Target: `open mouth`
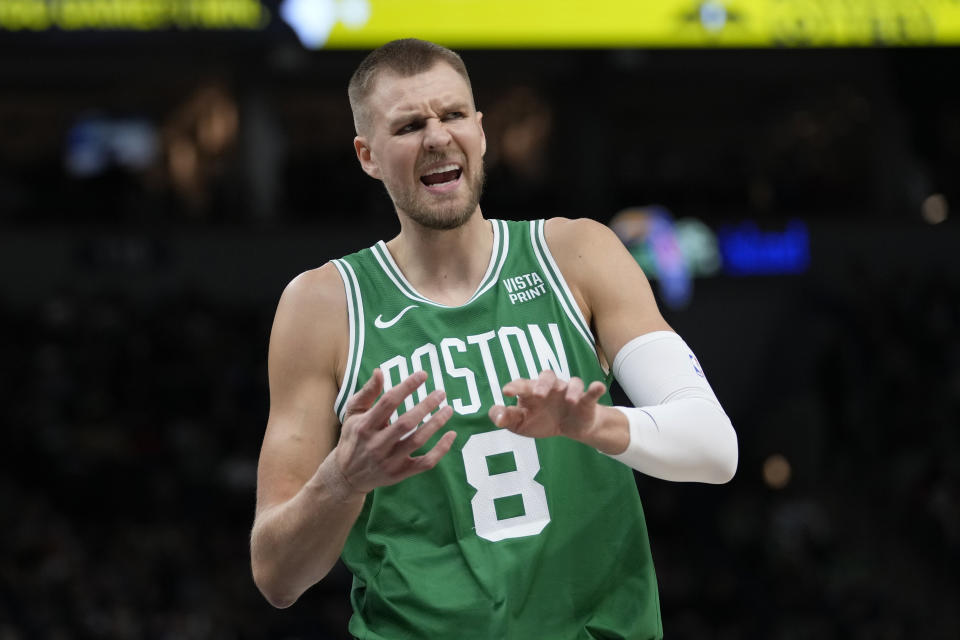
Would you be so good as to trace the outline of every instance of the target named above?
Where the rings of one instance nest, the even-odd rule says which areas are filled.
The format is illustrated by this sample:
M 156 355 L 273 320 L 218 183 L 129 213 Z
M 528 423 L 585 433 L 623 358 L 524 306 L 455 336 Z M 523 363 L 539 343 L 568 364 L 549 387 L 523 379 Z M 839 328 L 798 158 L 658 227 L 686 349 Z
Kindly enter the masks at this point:
M 447 164 L 432 169 L 420 177 L 421 182 L 428 187 L 440 187 L 445 185 L 449 185 L 458 181 L 462 174 L 462 168 L 455 164 Z

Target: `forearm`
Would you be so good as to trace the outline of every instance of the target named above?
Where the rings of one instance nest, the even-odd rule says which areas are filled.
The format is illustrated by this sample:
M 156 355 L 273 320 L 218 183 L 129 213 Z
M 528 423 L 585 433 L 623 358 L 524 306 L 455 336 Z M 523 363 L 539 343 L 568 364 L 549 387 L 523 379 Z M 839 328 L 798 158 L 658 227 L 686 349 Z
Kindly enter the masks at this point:
M 628 424 L 629 443 L 620 451 L 601 451 L 647 475 L 670 481 L 722 484 L 731 480 L 736 471 L 738 456 L 738 446 L 736 434 L 729 419 L 718 405 L 700 398 L 685 398 L 655 407 L 616 407 Z
M 608 434 L 595 445 L 599 450 L 643 473 L 666 480 L 723 483 L 729 481 L 735 473 L 738 459 L 738 446 L 736 434 L 731 423 L 686 344 L 673 332 L 654 332 L 629 343 L 615 359 L 614 372 L 634 406 L 603 410 L 597 430 Z
M 655 407 L 598 407 L 597 420 L 589 438 L 585 443 L 647 475 L 667 480 L 713 483 L 725 483 L 731 479 L 736 469 L 737 453 L 737 438 L 730 420 L 718 405 L 699 397 L 675 399 L 666 404 Z M 659 423 L 664 423 L 667 428 L 661 428 Z
M 289 500 L 260 512 L 255 520 L 251 537 L 251 558 L 254 579 L 258 587 L 270 603 L 279 608 L 290 606 L 306 590 L 325 576 L 335 564 L 344 546 L 347 536 L 362 508 L 365 494 L 353 491 L 336 468 L 332 453 L 321 464 L 312 478 Z

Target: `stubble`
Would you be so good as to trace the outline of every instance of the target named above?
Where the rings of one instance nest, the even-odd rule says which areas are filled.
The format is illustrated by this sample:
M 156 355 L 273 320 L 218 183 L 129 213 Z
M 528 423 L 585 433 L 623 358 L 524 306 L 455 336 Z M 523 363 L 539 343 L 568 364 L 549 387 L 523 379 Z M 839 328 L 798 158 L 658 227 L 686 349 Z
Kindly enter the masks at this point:
M 394 194 L 387 186 L 387 190 L 397 209 L 405 213 L 411 220 L 428 229 L 435 230 L 449 230 L 458 228 L 467 222 L 478 207 L 481 198 L 486 176 L 482 159 L 478 168 L 470 176 L 465 171 L 461 178 L 466 183 L 468 194 L 467 200 L 452 199 L 448 202 L 430 202 L 430 195 L 422 194 L 417 186 L 411 191 L 403 190 Z M 428 158 L 425 163 L 438 161 Z

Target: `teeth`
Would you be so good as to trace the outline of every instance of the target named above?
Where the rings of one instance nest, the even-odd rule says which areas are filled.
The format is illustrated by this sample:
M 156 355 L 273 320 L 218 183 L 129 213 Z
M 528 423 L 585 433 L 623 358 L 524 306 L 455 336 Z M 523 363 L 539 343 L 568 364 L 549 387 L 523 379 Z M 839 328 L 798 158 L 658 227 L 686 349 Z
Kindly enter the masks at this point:
M 458 165 L 454 164 L 444 165 L 445 166 L 438 167 L 427 172 L 423 175 L 431 175 L 461 169 Z

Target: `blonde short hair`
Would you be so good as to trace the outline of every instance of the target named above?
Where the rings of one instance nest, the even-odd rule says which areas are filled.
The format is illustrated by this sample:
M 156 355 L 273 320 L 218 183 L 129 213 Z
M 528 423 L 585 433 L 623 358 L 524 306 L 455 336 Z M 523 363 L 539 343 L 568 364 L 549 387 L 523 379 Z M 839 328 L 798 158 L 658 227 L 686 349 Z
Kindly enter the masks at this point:
M 389 72 L 402 77 L 408 77 L 427 71 L 440 62 L 446 63 L 464 78 L 472 96 L 472 87 L 468 73 L 462 59 L 456 52 L 432 42 L 410 38 L 391 41 L 372 51 L 360 64 L 352 75 L 348 88 L 348 94 L 357 134 L 362 135 L 369 125 L 369 115 L 366 108 L 366 100 L 372 91 L 377 79 L 382 72 Z

